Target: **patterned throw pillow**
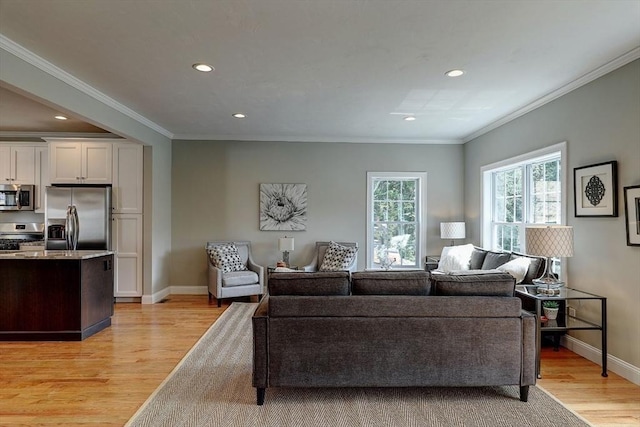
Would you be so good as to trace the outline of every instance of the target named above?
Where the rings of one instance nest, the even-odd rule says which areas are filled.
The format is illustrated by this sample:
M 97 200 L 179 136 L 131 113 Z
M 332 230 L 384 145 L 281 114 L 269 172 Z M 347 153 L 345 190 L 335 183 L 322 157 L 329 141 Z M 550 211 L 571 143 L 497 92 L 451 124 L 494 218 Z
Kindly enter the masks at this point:
M 225 273 L 236 271 L 243 271 L 247 269 L 240 256 L 237 247 L 233 243 L 218 245 L 207 250 L 211 258 L 213 265 L 221 269 Z
M 348 270 L 352 262 L 356 255 L 358 248 L 356 247 L 349 247 L 340 245 L 332 241 L 326 251 L 319 271 L 335 271 Z

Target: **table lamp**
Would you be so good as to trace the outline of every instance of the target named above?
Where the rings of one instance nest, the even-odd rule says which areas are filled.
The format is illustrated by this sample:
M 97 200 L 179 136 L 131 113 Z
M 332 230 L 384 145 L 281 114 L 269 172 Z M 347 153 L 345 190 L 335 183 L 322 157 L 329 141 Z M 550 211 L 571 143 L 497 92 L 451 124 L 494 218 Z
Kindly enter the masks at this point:
M 283 252 L 283 261 L 289 268 L 289 252 L 294 250 L 294 238 L 286 237 L 279 238 L 278 244 L 279 250 Z
M 454 239 L 464 239 L 466 236 L 466 228 L 464 222 L 440 222 L 441 239 L 451 239 L 451 245 L 454 246 Z
M 532 280 L 534 284 L 538 285 L 537 292 L 552 295 L 559 293 L 559 289 L 564 283 L 559 280 L 552 272 L 552 258 L 557 257 L 569 257 L 573 256 L 573 227 L 569 226 L 531 226 L 525 228 L 526 248 L 527 254 L 546 257 L 546 272 L 542 277 Z

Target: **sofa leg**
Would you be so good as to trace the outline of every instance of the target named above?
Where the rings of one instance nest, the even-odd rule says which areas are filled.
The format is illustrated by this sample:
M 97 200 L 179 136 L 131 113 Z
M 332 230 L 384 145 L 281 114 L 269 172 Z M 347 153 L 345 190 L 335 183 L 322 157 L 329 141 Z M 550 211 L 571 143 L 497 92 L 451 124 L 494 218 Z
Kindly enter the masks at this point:
M 256 389 L 257 395 L 257 405 L 262 406 L 264 403 L 265 398 L 266 390 L 265 388 L 258 388 Z
M 217 298 L 217 306 L 220 307 L 221 307 L 221 298 Z
M 528 400 L 528 398 L 529 386 L 520 386 L 520 400 L 523 402 L 527 402 Z

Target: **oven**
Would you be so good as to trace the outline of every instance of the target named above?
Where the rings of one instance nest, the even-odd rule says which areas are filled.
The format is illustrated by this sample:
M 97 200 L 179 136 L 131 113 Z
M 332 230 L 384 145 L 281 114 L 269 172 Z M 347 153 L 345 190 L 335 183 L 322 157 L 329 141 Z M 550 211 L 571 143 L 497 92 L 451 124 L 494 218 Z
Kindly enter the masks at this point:
M 0 251 L 36 250 L 41 248 L 44 249 L 44 223 L 0 223 Z
M 0 211 L 30 211 L 34 210 L 34 185 L 4 184 L 0 184 Z

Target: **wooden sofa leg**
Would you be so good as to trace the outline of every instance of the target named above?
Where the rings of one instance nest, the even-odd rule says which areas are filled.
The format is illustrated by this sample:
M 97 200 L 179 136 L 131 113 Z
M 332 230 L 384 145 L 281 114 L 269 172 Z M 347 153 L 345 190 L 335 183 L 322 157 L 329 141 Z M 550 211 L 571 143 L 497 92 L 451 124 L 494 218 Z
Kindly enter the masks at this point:
M 266 390 L 265 388 L 258 388 L 256 389 L 257 395 L 257 405 L 262 406 L 264 403 L 265 398 Z
M 221 307 L 221 298 L 217 298 L 217 306 L 220 307 Z
M 520 400 L 523 402 L 527 402 L 528 400 L 528 398 L 529 386 L 520 386 Z

